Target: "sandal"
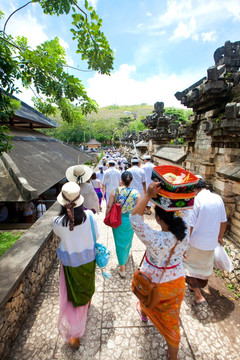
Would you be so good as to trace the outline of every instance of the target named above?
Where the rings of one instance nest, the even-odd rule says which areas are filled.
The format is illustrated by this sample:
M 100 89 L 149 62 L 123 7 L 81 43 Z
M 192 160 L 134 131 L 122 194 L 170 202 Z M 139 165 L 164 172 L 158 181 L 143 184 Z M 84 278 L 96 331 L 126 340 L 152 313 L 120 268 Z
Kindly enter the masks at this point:
M 148 321 L 148 317 L 147 316 L 143 316 L 138 306 L 139 303 L 140 305 L 140 301 L 137 301 L 136 305 L 136 309 L 142 321 L 143 322 L 147 322 Z
M 203 305 L 207 305 L 207 301 L 205 300 L 201 302 L 196 302 L 198 301 L 194 300 L 193 301 L 191 304 L 192 307 L 201 306 Z

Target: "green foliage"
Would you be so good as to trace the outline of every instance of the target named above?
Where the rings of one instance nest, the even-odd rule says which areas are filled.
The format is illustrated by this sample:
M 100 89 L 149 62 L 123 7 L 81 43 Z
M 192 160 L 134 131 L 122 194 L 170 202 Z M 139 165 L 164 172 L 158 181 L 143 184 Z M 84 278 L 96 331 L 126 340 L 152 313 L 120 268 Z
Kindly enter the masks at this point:
M 140 119 L 137 119 L 137 130 L 138 132 L 143 130 L 147 128 L 141 121 Z M 135 120 L 133 120 L 129 125 L 129 130 L 131 131 L 136 129 Z
M 47 115 L 52 115 L 56 113 L 56 108 L 60 109 L 62 118 L 69 123 L 75 121 L 74 112 L 69 104 L 74 102 L 79 108 L 83 115 L 97 110 L 97 106 L 96 102 L 89 98 L 85 89 L 82 83 L 78 78 L 68 74 L 64 69 L 67 64 L 65 51 L 60 45 L 57 37 L 38 46 L 33 50 L 27 44 L 27 39 L 23 37 L 14 38 L 5 34 L 6 23 L 4 27 L 4 31 L 0 31 L 0 75 L 1 87 L 7 92 L 11 93 L 19 91 L 15 84 L 17 80 L 21 80 L 23 86 L 27 88 L 31 85 L 35 87 L 38 98 L 34 100 L 35 105 L 37 109 Z M 92 70 L 96 70 L 103 74 L 109 74 L 113 67 L 113 53 L 104 35 L 100 30 L 102 25 L 102 21 L 98 16 L 93 8 L 89 6 L 86 0 L 84 10 L 78 6 L 76 0 L 33 0 L 25 5 L 36 2 L 40 4 L 44 13 L 51 15 L 55 14 L 57 15 L 68 14 L 72 11 L 72 20 L 73 29 L 69 29 L 73 34 L 73 39 L 77 41 L 78 51 L 82 60 L 87 60 L 88 68 Z M 3 14 L 0 10 L 0 17 L 3 18 Z
M 0 256 L 1 256 L 5 253 L 6 253 L 9 248 L 21 237 L 22 233 L 22 232 L 15 233 L 11 232 L 4 232 L 0 234 Z
M 99 18 L 95 10 L 90 6 L 89 6 L 87 1 L 85 0 L 85 9 L 89 12 L 91 21 L 88 20 L 87 12 L 81 10 L 82 13 L 74 13 L 72 16 L 73 20 L 72 25 L 76 27 L 71 29 L 71 31 L 73 34 L 73 39 L 78 41 L 78 48 L 77 53 L 81 53 L 81 60 L 88 60 L 88 68 L 98 71 L 103 74 L 110 74 L 110 72 L 113 68 L 113 63 L 114 57 L 113 52 L 110 48 L 107 40 L 103 33 L 100 29 L 102 25 L 102 19 Z M 80 8 L 76 6 L 78 9 Z
M 110 110 L 117 109 L 121 108 L 117 105 L 113 105 L 115 104 L 108 106 L 109 111 Z
M 189 121 L 188 117 L 192 114 L 193 114 L 192 110 L 179 109 L 172 107 L 166 107 L 165 110 L 164 114 L 175 115 L 177 116 L 177 118 L 176 122 L 186 121 L 189 122 Z
M 8 136 L 9 130 L 10 129 L 6 126 L 4 125 L 0 127 L 0 157 L 3 153 L 4 152 L 8 152 L 13 148 L 11 139 L 12 141 L 13 136 L 9 135 Z
M 0 118 L 2 119 L 3 123 L 7 121 L 7 118 L 13 116 L 14 112 L 19 108 L 20 108 L 20 102 L 12 99 L 4 94 L 4 93 L 0 91 Z M 9 129 L 6 125 L 2 125 L 0 128 L 0 157 L 3 153 L 4 152 L 8 152 L 13 148 L 11 139 L 12 140 L 13 136 L 9 135 Z

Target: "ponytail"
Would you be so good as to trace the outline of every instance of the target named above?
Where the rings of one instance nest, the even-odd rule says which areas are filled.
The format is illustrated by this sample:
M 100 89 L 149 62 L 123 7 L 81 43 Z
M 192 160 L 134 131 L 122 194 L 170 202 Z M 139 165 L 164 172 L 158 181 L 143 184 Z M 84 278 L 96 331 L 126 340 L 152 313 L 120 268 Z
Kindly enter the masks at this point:
M 160 217 L 169 227 L 169 231 L 178 239 L 176 240 L 182 241 L 186 235 L 186 231 L 187 227 L 185 223 L 182 218 L 178 216 L 177 212 L 168 212 L 164 210 L 157 206 L 155 206 L 155 215 Z

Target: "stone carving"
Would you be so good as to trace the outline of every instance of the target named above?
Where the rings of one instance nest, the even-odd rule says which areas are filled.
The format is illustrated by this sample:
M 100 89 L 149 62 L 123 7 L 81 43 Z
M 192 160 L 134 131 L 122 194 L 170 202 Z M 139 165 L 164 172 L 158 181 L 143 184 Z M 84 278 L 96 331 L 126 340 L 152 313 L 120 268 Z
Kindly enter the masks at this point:
M 215 66 L 216 65 L 221 65 L 223 64 L 227 66 L 227 67 L 234 68 L 238 70 L 240 66 L 240 41 L 239 41 L 232 43 L 230 41 L 226 41 L 224 46 L 221 47 L 217 49 L 214 53 Z
M 192 108 L 197 112 L 202 112 L 219 106 L 222 111 L 229 99 L 232 88 L 238 84 L 240 80 L 240 75 L 238 70 L 240 66 L 240 42 L 231 43 L 227 41 L 224 46 L 217 49 L 214 54 L 215 66 L 210 67 L 207 71 L 207 76 L 183 91 L 175 93 L 175 96 L 182 104 Z

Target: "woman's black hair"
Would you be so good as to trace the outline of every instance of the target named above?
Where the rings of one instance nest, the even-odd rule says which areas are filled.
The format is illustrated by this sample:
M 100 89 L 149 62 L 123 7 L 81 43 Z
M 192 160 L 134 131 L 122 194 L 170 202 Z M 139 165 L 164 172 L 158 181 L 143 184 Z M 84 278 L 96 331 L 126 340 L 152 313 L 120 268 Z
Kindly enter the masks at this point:
M 93 179 L 91 180 L 95 180 L 97 177 L 95 172 L 93 172 L 91 178 Z
M 131 182 L 133 178 L 132 173 L 129 171 L 124 171 L 121 176 L 121 178 L 125 186 L 129 186 L 129 185 Z
M 181 217 L 176 216 L 175 212 L 168 212 L 157 206 L 155 206 L 155 216 L 159 216 L 161 220 L 163 220 L 169 227 L 169 231 L 173 233 L 179 241 L 182 241 L 186 235 L 186 231 L 187 227 L 185 223 Z
M 87 216 L 84 210 L 83 209 L 83 205 L 74 208 L 74 226 L 80 225 L 86 221 L 87 217 Z M 68 219 L 67 211 L 66 207 L 62 206 L 60 211 L 59 216 L 63 216 L 62 222 L 62 226 L 67 227 L 69 222 L 69 217 Z M 58 218 L 55 220 L 56 222 Z

